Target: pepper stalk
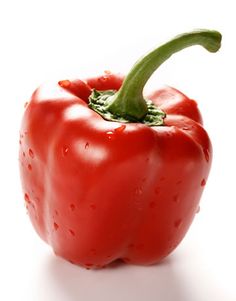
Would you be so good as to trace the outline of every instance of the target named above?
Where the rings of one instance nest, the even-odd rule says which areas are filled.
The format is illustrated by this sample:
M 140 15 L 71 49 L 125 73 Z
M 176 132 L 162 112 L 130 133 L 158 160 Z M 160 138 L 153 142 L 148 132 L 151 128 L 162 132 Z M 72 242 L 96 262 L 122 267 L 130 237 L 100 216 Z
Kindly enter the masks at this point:
M 195 45 L 200 45 L 210 52 L 217 52 L 221 45 L 221 35 L 219 32 L 212 30 L 198 30 L 179 35 L 171 40 L 150 52 L 138 60 L 126 77 L 119 91 L 98 91 L 94 90 L 90 97 L 90 101 L 89 106 L 101 115 L 107 120 L 123 122 L 138 122 L 145 123 L 150 126 L 159 125 L 163 125 L 165 116 L 165 113 L 155 106 L 150 100 L 146 100 L 143 95 L 143 89 L 151 75 L 157 70 L 159 66 L 175 53 L 185 48 Z

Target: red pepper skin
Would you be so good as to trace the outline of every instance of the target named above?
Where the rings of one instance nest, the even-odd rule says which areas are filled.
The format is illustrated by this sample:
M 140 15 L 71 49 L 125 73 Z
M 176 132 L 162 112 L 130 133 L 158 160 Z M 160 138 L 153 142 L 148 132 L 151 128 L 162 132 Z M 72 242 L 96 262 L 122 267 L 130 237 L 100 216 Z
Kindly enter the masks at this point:
M 63 83 L 53 85 L 49 87 L 43 86 L 36 90 L 26 108 L 22 122 L 20 144 L 20 168 L 22 184 L 27 208 L 32 223 L 41 238 L 52 246 L 56 254 L 76 264 L 89 268 L 96 268 L 104 266 L 119 258 L 133 264 L 149 265 L 158 262 L 174 250 L 184 237 L 199 207 L 199 201 L 208 177 L 212 158 L 212 149 L 210 140 L 202 125 L 202 118 L 195 102 L 177 90 L 169 87 L 153 92 L 147 97 L 167 114 L 163 126 L 148 126 L 141 123 L 123 123 L 107 121 L 87 106 L 89 91 L 94 88 L 101 90 L 118 89 L 122 82 L 122 77 L 111 73 L 101 77 L 80 81 L 74 81 L 70 84 L 63 88 Z

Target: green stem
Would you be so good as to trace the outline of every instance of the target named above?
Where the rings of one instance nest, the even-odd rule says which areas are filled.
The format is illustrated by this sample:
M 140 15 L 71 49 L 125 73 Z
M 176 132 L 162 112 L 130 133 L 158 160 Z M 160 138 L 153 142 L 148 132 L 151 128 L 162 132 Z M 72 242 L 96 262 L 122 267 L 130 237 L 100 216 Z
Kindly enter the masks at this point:
M 218 31 L 204 30 L 200 30 L 180 35 L 152 51 L 140 59 L 133 67 L 126 77 L 119 91 L 112 96 L 109 97 L 106 102 L 106 109 L 114 115 L 120 116 L 132 120 L 142 121 L 148 112 L 148 109 L 146 101 L 143 96 L 143 89 L 148 80 L 155 70 L 173 54 L 187 47 L 195 45 L 200 45 L 210 52 L 216 52 L 220 48 L 221 42 L 221 35 Z

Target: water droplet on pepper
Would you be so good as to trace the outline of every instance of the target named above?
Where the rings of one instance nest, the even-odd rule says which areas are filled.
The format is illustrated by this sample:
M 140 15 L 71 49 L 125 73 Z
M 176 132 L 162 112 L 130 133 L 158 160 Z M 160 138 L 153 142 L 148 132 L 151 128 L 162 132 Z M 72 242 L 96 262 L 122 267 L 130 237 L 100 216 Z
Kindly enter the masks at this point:
M 57 231 L 59 227 L 59 226 L 55 221 L 53 224 L 54 230 L 56 230 Z
M 108 75 L 103 75 L 100 79 L 99 77 L 99 81 L 104 82 L 106 82 L 108 79 Z
M 179 196 L 177 194 L 173 196 L 173 202 L 175 203 L 179 203 Z
M 68 147 L 64 147 L 62 150 L 62 153 L 64 157 L 68 155 L 69 148 Z
M 210 157 L 209 150 L 208 149 L 204 149 L 203 151 L 205 156 L 206 161 L 209 162 Z
M 202 179 L 201 184 L 202 187 L 206 185 L 206 180 L 204 179 Z
M 96 249 L 90 249 L 89 253 L 92 255 L 96 255 L 97 251 L 96 253 Z
M 68 230 L 71 235 L 74 236 L 75 236 L 75 232 L 71 229 Z
M 28 203 L 30 203 L 30 198 L 28 194 L 26 192 L 24 195 L 24 200 Z
M 113 140 L 114 138 L 114 132 L 110 131 L 106 132 L 106 133 L 109 140 Z
M 59 86 L 63 88 L 68 88 L 71 84 L 70 80 L 62 80 L 58 82 Z
M 96 209 L 96 205 L 94 204 L 90 204 L 90 208 L 94 210 Z
M 176 182 L 176 185 L 180 185 L 182 182 L 182 180 L 180 180 Z
M 149 203 L 149 207 L 151 208 L 155 208 L 156 206 L 156 202 L 153 201 Z
M 135 194 L 136 195 L 141 195 L 143 192 L 143 188 L 142 187 L 138 187 L 137 189 L 136 187 Z
M 114 130 L 116 134 L 117 133 L 121 133 L 124 132 L 124 131 L 126 127 L 126 125 L 122 125 L 120 126 Z
M 75 205 L 74 204 L 70 204 L 70 210 L 73 211 L 75 210 Z
M 34 153 L 32 149 L 29 149 L 28 151 L 29 155 L 33 160 L 34 157 Z
M 175 228 L 177 228 L 177 229 L 181 227 L 182 223 L 182 219 L 177 219 L 179 220 L 176 220 L 174 224 Z
M 88 269 L 94 265 L 93 263 L 85 263 L 85 265 L 87 268 Z

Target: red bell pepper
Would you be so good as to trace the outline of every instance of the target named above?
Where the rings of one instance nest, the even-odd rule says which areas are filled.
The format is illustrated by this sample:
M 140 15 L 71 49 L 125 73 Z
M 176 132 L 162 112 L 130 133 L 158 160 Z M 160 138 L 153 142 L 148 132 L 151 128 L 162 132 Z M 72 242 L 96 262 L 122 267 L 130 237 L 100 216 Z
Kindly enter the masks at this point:
M 143 89 L 151 74 L 167 59 L 174 53 L 186 47 L 199 44 L 211 52 L 215 52 L 220 48 L 221 36 L 217 31 L 200 30 L 178 36 L 140 59 L 125 78 L 108 72 L 102 76 L 85 80 L 61 81 L 57 84 L 42 86 L 35 91 L 25 110 L 20 135 L 20 170 L 26 206 L 32 223 L 41 238 L 52 246 L 56 254 L 74 263 L 89 268 L 102 267 L 118 259 L 134 264 L 144 265 L 157 263 L 175 249 L 186 233 L 199 207 L 199 201 L 208 177 L 212 158 L 212 149 L 210 140 L 202 125 L 202 119 L 196 103 L 174 88 L 167 87 L 143 97 Z

